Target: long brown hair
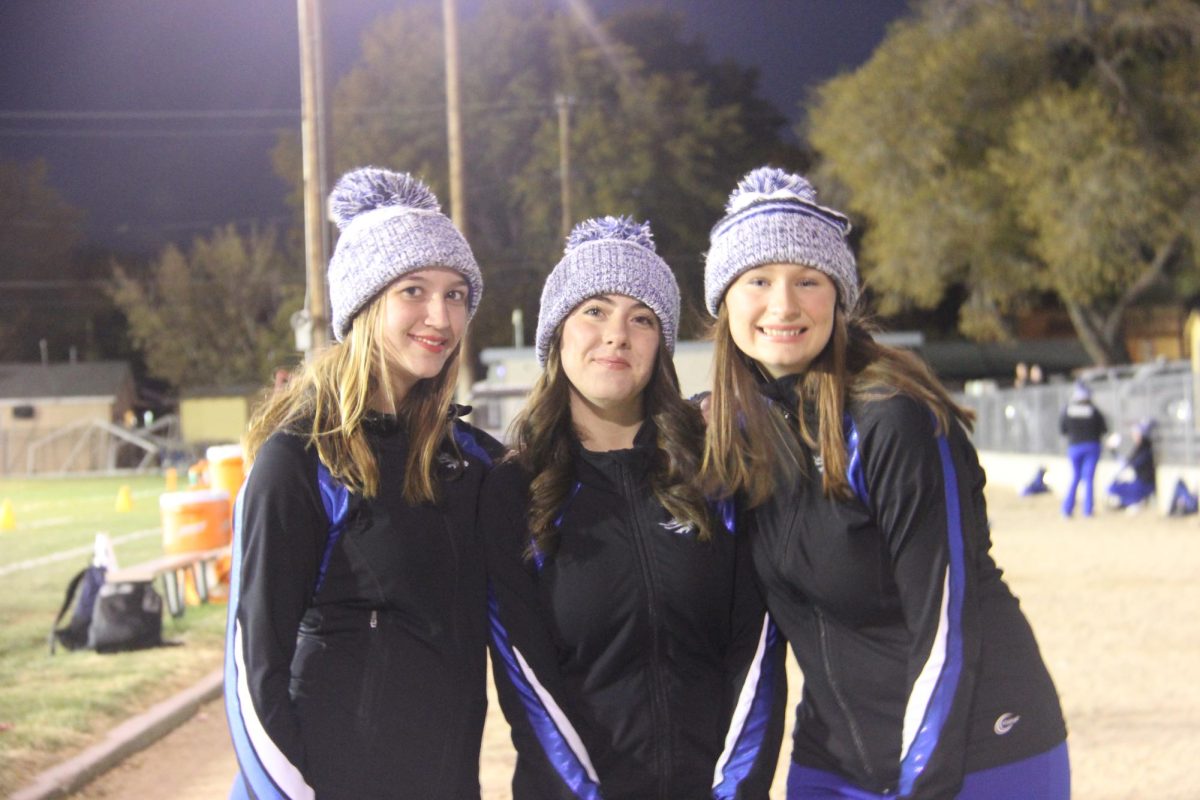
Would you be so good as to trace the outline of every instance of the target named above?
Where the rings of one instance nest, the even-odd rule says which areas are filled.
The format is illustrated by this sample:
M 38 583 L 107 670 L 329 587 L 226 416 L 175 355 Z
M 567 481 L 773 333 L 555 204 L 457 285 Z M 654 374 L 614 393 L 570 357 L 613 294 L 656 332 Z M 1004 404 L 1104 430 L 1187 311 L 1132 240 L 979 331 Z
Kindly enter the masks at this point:
M 921 359 L 909 352 L 878 343 L 872 336 L 877 330 L 860 314 L 836 308 L 829 342 L 797 382 L 794 413 L 798 423 L 799 439 L 769 407 L 759 391 L 758 366 L 737 348 L 730 331 L 727 307 L 722 303 L 711 333 L 714 343 L 714 382 L 701 475 L 707 491 L 718 494 L 742 493 L 752 508 L 764 502 L 782 481 L 793 480 L 806 462 L 799 448 L 800 443 L 821 456 L 824 465 L 822 483 L 825 496 L 848 499 L 854 495 L 847 478 L 848 455 L 842 429 L 846 405 L 869 402 L 903 394 L 923 403 L 935 417 L 937 433 L 945 433 L 955 422 L 971 429 L 974 413 L 957 404 Z M 804 410 L 807 406 L 816 410 L 816 431 L 812 430 Z
M 448 412 L 457 380 L 460 350 L 457 346 L 437 376 L 418 381 L 398 403 L 393 395 L 391 373 L 396 368 L 383 334 L 385 315 L 385 294 L 381 294 L 356 316 L 344 341 L 329 347 L 291 379 L 286 386 L 267 398 L 251 420 L 245 440 L 246 459 L 251 462 L 267 438 L 280 429 L 303 435 L 331 474 L 352 491 L 371 498 L 379 491 L 379 469 L 363 428 L 373 396 L 380 390 L 406 431 L 408 446 L 402 491 L 406 503 L 436 503 L 435 459 L 444 441 L 453 440 Z
M 572 443 L 576 438 L 570 410 L 570 383 L 561 366 L 561 324 L 553 336 L 545 367 L 534 386 L 527 403 L 510 427 L 510 437 L 516 450 L 509 456 L 532 474 L 528 520 L 532 541 L 531 552 L 552 553 L 556 544 L 557 520 L 573 488 Z M 714 518 L 703 493 L 693 478 L 699 469 L 705 427 L 699 411 L 680 396 L 678 379 L 671 356 L 661 336 L 655 366 L 643 395 L 645 414 L 657 428 L 656 450 L 649 472 L 650 488 L 661 505 L 677 522 L 694 527 L 700 540 L 708 540 L 713 536 Z

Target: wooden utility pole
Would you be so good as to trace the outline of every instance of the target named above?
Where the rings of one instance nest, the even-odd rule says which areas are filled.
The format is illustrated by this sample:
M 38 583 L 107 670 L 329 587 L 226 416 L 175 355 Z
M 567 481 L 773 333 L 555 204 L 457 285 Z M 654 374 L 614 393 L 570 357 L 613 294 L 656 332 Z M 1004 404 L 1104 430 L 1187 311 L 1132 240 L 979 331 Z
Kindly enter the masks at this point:
M 442 0 L 447 111 L 448 160 L 451 218 L 463 235 L 467 237 L 467 210 L 465 197 L 462 137 L 457 14 L 456 0 Z M 459 398 L 464 400 L 470 396 L 474 378 L 473 360 L 467 336 L 465 332 L 460 345 Z
M 559 136 L 560 172 L 561 222 L 561 235 L 564 240 L 572 229 L 573 222 L 570 197 L 570 159 L 569 152 L 570 132 L 569 128 L 570 118 L 570 107 L 573 101 L 570 96 L 560 93 L 555 98 L 558 114 Z
M 326 221 L 324 204 L 326 188 L 325 137 L 324 59 L 320 0 L 298 0 L 298 9 L 302 102 L 302 118 L 301 122 L 306 273 L 306 304 L 307 320 L 297 325 L 297 341 L 301 342 L 299 327 L 306 325 L 309 333 L 304 348 L 308 361 L 329 343 L 329 336 L 325 276 L 327 258 Z

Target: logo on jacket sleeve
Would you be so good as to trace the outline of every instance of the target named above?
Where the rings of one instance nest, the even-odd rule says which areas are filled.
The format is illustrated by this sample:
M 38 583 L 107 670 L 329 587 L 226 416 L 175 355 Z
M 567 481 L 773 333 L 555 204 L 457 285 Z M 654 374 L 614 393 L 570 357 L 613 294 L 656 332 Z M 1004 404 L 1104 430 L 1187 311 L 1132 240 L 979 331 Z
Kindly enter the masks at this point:
M 661 527 L 676 534 L 684 535 L 693 533 L 696 527 L 691 523 L 685 523 L 672 519 L 668 521 L 660 523 Z
M 1006 712 L 996 719 L 993 728 L 994 732 L 998 735 L 1004 735 L 1010 732 L 1020 719 L 1019 715 L 1010 712 Z

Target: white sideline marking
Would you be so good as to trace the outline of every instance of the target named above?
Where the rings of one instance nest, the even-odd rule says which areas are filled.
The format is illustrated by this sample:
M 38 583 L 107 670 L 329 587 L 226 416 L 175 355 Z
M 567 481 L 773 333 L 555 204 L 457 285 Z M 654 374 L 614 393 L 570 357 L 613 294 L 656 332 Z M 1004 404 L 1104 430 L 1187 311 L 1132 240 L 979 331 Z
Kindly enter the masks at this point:
M 68 559 L 93 554 L 94 544 L 84 546 L 2 566 L 0 566 L 0 577 L 21 571 Z M 156 527 L 133 532 L 112 538 L 112 544 L 118 544 L 145 538 L 156 534 L 161 535 L 162 527 Z

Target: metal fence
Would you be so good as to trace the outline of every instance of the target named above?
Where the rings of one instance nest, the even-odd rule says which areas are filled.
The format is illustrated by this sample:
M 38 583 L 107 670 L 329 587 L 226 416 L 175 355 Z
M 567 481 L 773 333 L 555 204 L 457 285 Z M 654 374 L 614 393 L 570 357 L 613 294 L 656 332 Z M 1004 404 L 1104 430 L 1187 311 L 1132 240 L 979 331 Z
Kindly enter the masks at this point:
M 1156 423 L 1153 439 L 1157 463 L 1190 466 L 1200 465 L 1200 439 L 1195 416 L 1196 381 L 1188 362 L 1180 361 L 1090 371 L 1084 377 L 1091 389 L 1094 403 L 1105 414 L 1110 432 L 1121 434 L 1120 453 L 1128 452 L 1132 425 L 1151 417 Z M 1060 454 L 1065 453 L 1065 441 L 1059 432 L 1059 416 L 1074 387 L 1070 382 L 1002 389 L 992 388 L 960 394 L 957 399 L 977 413 L 974 441 L 978 449 L 1017 453 Z

